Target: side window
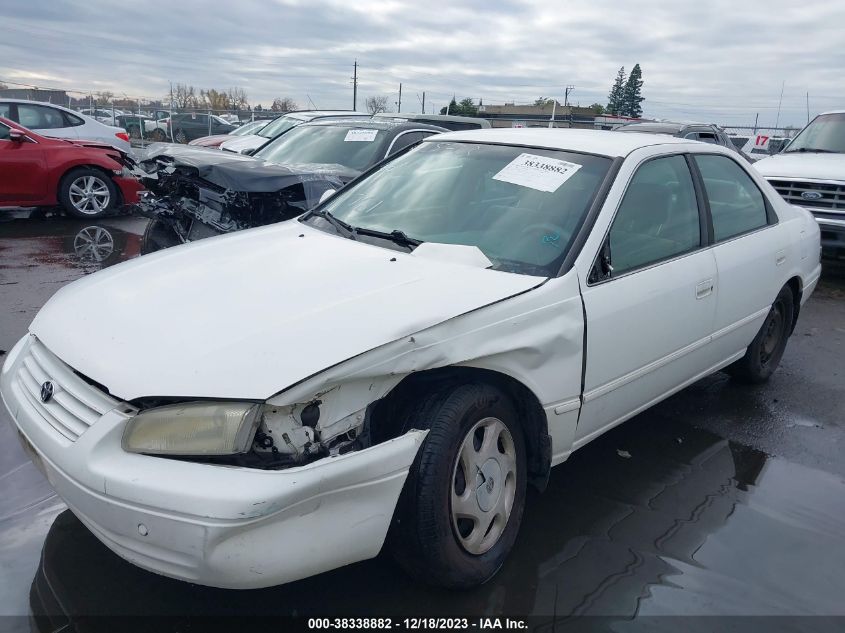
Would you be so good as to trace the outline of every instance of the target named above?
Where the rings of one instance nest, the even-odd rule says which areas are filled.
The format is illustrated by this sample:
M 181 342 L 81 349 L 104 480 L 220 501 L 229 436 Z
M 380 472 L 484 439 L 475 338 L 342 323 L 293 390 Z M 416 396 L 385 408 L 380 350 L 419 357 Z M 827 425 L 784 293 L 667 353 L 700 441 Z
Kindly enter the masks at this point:
M 695 159 L 704 182 L 705 193 L 708 199 L 713 223 L 715 241 L 721 241 L 767 225 L 768 221 L 764 196 L 748 174 L 735 162 L 726 156 L 712 155 L 696 155 Z
M 718 139 L 715 133 L 709 132 L 698 132 L 698 140 L 705 142 L 716 144 L 720 144 L 719 143 Z
M 54 129 L 66 127 L 61 111 L 48 107 L 39 105 L 18 103 L 18 115 L 20 124 L 31 129 Z
M 393 145 L 390 149 L 390 156 L 409 146 L 421 141 L 426 136 L 421 132 L 407 132 L 397 137 Z
M 610 231 L 610 261 L 614 275 L 635 269 L 691 251 L 699 247 L 701 243 L 700 219 L 693 181 L 684 156 L 672 156 L 650 160 L 639 168 L 629 184 Z
M 0 117 L 5 117 L 3 118 L 11 119 L 11 105 L 8 103 L 0 103 Z
M 65 121 L 65 127 L 73 127 L 77 126 L 84 125 L 84 120 L 77 116 L 69 113 L 62 111 L 62 115 Z
M 0 123 L 0 140 L 8 140 L 9 136 L 10 128 L 4 124 Z

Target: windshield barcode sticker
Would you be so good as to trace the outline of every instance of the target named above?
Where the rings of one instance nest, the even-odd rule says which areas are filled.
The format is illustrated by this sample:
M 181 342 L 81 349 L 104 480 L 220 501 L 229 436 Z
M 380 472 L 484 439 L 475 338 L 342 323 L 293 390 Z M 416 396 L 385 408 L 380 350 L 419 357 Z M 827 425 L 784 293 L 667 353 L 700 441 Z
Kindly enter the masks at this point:
M 345 142 L 355 141 L 362 142 L 371 142 L 375 140 L 378 130 L 368 129 L 350 129 L 347 133 L 344 139 Z
M 496 174 L 493 179 L 546 192 L 554 192 L 580 169 L 582 165 L 570 162 L 527 153 L 522 153 Z

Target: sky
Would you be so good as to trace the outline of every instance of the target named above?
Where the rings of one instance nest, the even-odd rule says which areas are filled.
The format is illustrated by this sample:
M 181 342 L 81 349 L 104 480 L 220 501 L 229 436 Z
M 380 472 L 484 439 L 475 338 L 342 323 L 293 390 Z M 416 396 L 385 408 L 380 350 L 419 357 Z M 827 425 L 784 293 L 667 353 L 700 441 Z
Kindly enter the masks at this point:
M 0 6 L 0 82 L 83 91 L 109 91 L 121 96 L 163 98 L 171 82 L 191 84 L 199 88 L 243 87 L 252 103 L 270 104 L 274 97 L 292 97 L 302 108 L 352 108 L 353 61 L 359 64 L 358 108 L 363 110 L 365 97 L 385 95 L 394 112 L 402 82 L 402 111 L 420 111 L 422 92 L 426 92 L 426 111 L 445 106 L 453 95 L 487 103 L 529 103 L 541 96 L 563 100 L 566 85 L 574 86 L 569 102 L 576 104 L 604 103 L 619 66 L 642 65 L 644 116 L 737 125 L 785 125 L 803 126 L 809 114 L 845 106 L 844 3 L 827 0 L 651 0 L 604 2 L 573 0 L 425 0 L 235 0 L 227 1 L 3 0 Z

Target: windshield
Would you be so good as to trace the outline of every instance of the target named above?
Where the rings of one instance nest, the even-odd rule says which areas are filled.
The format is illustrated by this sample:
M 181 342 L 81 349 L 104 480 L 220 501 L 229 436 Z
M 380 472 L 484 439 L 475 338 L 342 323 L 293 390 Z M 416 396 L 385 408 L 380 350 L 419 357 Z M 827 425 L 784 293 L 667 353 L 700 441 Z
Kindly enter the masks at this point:
M 291 116 L 285 115 L 274 120 L 270 123 L 262 130 L 256 133 L 266 138 L 273 138 L 294 127 L 304 122 L 303 120 Z
M 358 128 L 346 126 L 305 125 L 292 130 L 262 148 L 253 155 L 268 162 L 284 164 L 289 163 L 338 164 L 357 171 L 364 171 L 378 160 L 383 154 L 381 148 L 386 132 L 382 130 Z
M 611 164 L 610 158 L 561 151 L 454 142 L 429 141 L 400 156 L 355 185 L 338 194 L 321 208 L 348 225 L 390 233 L 398 230 L 415 240 L 476 246 L 493 262 L 493 269 L 539 276 L 552 276 L 556 274 Z M 329 223 L 316 215 L 307 222 L 330 231 Z
M 817 151 L 826 152 L 845 153 L 845 113 L 836 113 L 817 116 L 810 124 L 801 131 L 789 145 L 785 152 Z
M 267 121 L 255 121 L 246 123 L 229 133 L 238 136 L 257 134 L 261 128 L 267 125 Z

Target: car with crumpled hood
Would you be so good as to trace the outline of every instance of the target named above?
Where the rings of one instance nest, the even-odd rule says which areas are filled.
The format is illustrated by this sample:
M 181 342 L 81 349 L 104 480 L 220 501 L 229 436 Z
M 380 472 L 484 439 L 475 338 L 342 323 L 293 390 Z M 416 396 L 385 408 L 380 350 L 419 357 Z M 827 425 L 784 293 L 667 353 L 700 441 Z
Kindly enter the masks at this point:
M 286 113 L 273 120 L 271 124 L 260 130 L 239 138 L 234 138 L 221 143 L 219 148 L 227 152 L 242 153 L 251 153 L 295 127 L 313 121 L 324 120 L 334 120 L 344 118 L 354 118 L 362 120 L 370 119 L 371 115 L 364 112 L 337 110 L 312 110 L 308 111 L 299 111 Z
M 139 567 L 196 584 L 250 589 L 288 582 L 376 556 L 385 546 L 406 571 L 426 583 L 467 588 L 487 581 L 501 568 L 518 537 L 529 485 L 543 491 L 552 468 L 607 431 L 706 375 L 725 369 L 738 381 L 754 384 L 768 380 L 776 370 L 803 306 L 820 277 L 818 224 L 808 211 L 789 204 L 732 149 L 668 136 L 583 130 L 493 129 L 435 135 L 378 166 L 299 219 L 188 244 L 111 267 L 65 286 L 48 301 L 2 365 L 0 391 L 21 443 L 72 512 L 107 548 Z
M 266 145 L 253 157 L 206 149 L 168 145 L 154 147 L 140 163 L 144 173 L 141 179 L 149 191 L 134 209 L 152 220 L 145 231 L 143 252 L 148 253 L 185 242 L 289 219 L 301 214 L 385 158 L 417 143 L 425 137 L 447 131 L 437 126 L 399 121 L 381 121 L 345 119 L 307 123 L 299 126 Z

